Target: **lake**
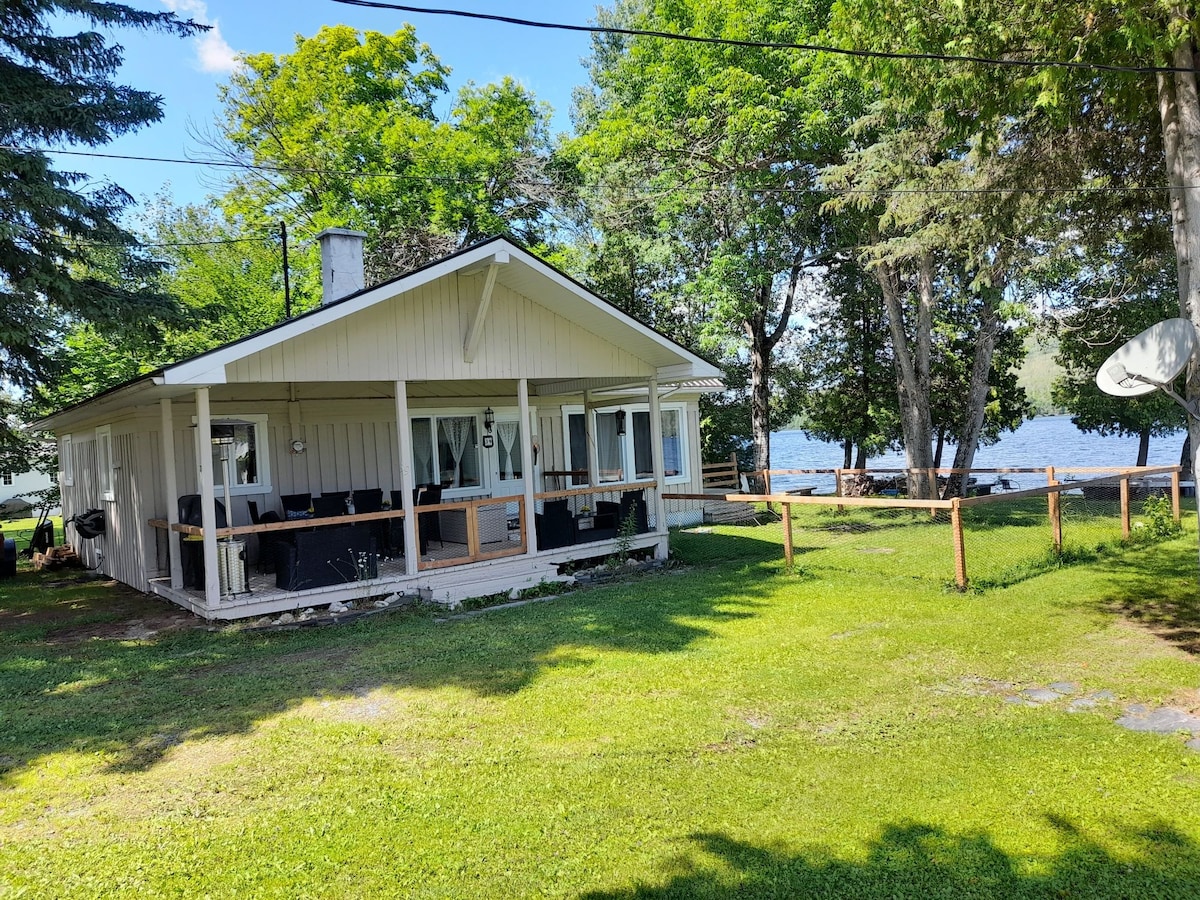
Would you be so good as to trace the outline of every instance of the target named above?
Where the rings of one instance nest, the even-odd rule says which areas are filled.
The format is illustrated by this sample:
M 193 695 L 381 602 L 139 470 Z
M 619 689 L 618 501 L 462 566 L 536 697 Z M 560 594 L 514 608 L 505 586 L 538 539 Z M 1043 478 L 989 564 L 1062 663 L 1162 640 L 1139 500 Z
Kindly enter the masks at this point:
M 1137 462 L 1138 439 L 1134 437 L 1102 437 L 1080 431 L 1065 416 L 1041 416 L 1024 422 L 1016 431 L 1007 433 L 995 445 L 978 448 L 973 466 L 980 468 L 1016 467 L 1131 466 Z M 842 464 L 843 453 L 840 445 L 811 440 L 798 430 L 773 432 L 771 439 L 772 469 L 835 468 Z M 1173 465 L 1178 463 L 1185 434 L 1181 431 L 1173 435 L 1151 439 L 1148 465 Z M 802 484 L 815 484 L 821 492 L 833 491 L 833 476 L 798 476 L 778 476 L 771 481 L 780 488 Z M 872 468 L 904 467 L 904 453 L 896 452 L 871 457 L 867 465 Z M 943 455 L 944 466 L 953 462 L 953 447 L 948 445 Z

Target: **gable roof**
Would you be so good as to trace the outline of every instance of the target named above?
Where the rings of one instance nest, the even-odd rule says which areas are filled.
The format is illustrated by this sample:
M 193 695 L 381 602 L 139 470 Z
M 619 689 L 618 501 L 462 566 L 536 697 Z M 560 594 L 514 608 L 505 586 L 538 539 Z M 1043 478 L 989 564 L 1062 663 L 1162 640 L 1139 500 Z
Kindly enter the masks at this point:
M 132 403 L 189 392 L 186 387 L 226 383 L 226 367 L 232 363 L 325 326 L 454 273 L 477 270 L 493 262 L 506 263 L 499 266 L 496 281 L 547 306 L 586 329 L 611 340 L 656 368 L 661 382 L 712 382 L 723 377 L 720 368 L 621 310 L 507 237 L 494 237 L 461 250 L 405 274 L 322 305 L 283 322 L 182 361 L 162 367 L 46 417 L 29 427 L 52 430 L 74 416 L 69 414 L 93 406 L 124 408 Z

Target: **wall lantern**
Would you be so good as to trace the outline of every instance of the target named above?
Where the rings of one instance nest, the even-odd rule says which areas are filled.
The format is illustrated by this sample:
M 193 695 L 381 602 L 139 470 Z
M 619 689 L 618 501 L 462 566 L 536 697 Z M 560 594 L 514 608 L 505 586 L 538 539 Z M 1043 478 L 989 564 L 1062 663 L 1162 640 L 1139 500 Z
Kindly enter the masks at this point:
M 618 409 L 615 413 L 616 418 L 617 434 L 623 437 L 626 433 L 626 411 L 623 409 Z
M 493 409 L 489 407 L 484 410 L 484 427 L 486 432 L 490 434 L 492 432 L 495 421 L 495 417 Z

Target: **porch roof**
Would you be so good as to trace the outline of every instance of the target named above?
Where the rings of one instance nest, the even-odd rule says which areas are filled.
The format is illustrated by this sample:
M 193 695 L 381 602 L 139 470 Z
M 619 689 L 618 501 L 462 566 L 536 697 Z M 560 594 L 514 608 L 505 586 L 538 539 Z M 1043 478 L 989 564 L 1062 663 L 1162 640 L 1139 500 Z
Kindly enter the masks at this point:
M 30 428 L 55 431 L 161 399 L 190 395 L 197 386 L 227 384 L 229 367 L 248 357 L 307 334 L 450 275 L 472 275 L 493 265 L 496 281 L 645 361 L 661 382 L 703 392 L 723 389 L 721 369 L 622 311 L 507 238 L 497 236 L 404 275 L 325 304 L 292 319 L 184 361 L 161 368 L 33 423 Z M 535 396 L 575 393 L 590 389 L 618 389 L 631 384 L 631 377 L 608 376 L 530 379 L 530 393 Z M 425 381 L 408 380 L 415 387 L 421 383 L 431 390 L 425 396 L 477 396 L 483 386 L 465 379 L 441 379 L 438 372 L 429 372 Z M 411 393 L 420 397 L 420 387 Z

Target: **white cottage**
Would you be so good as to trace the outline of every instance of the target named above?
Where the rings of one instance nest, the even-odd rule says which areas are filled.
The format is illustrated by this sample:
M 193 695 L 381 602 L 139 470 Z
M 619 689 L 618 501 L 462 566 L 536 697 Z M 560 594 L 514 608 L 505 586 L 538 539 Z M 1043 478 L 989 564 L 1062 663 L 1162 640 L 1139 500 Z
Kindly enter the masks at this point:
M 233 619 L 400 591 L 449 602 L 554 579 L 561 564 L 628 548 L 667 554 L 667 525 L 700 518 L 700 508 L 670 497 L 702 492 L 698 396 L 722 388 L 720 369 L 627 315 L 506 238 L 490 239 L 389 282 L 363 289 L 361 233 L 334 228 L 320 235 L 325 299 L 321 307 L 271 328 L 127 383 L 35 423 L 59 437 L 64 515 L 102 509 L 105 531 L 90 540 L 67 532 L 87 564 L 136 589 L 157 594 L 211 619 Z

